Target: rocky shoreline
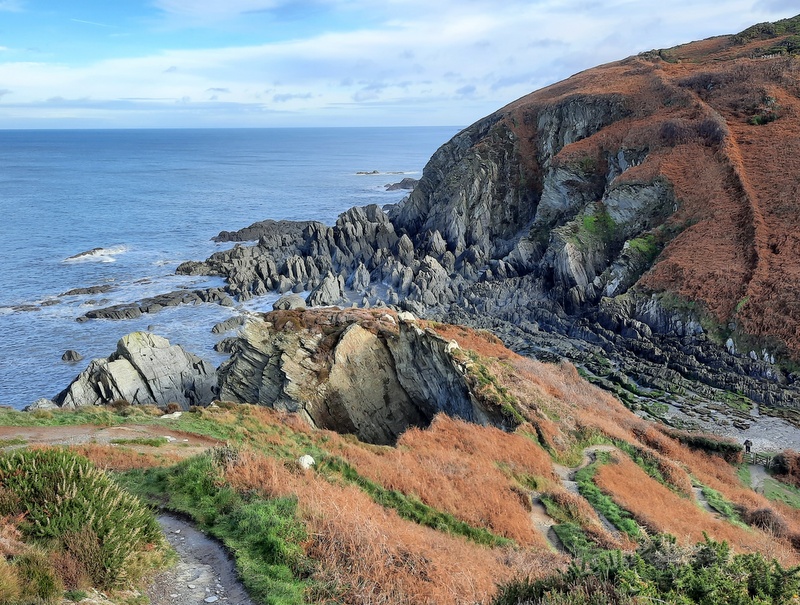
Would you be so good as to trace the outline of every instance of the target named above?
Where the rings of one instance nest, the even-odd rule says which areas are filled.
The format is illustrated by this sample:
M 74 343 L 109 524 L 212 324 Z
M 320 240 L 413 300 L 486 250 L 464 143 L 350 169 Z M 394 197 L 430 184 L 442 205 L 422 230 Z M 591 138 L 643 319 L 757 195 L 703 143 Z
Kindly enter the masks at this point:
M 424 317 L 493 331 L 514 351 L 545 360 L 567 359 L 576 364 L 589 380 L 611 391 L 641 413 L 687 427 L 716 425 L 731 431 L 746 431 L 768 413 L 795 422 L 800 416 L 800 378 L 778 346 L 750 345 L 734 323 L 719 325 L 699 306 L 669 291 L 653 290 L 644 279 L 686 226 L 677 219 L 683 202 L 673 184 L 659 171 L 652 147 L 670 150 L 661 139 L 634 144 L 606 137 L 601 154 L 577 156 L 570 150 L 600 132 L 632 119 L 631 99 L 619 94 L 579 93 L 518 102 L 461 131 L 434 154 L 410 194 L 399 203 L 383 209 L 375 205 L 350 208 L 331 227 L 315 221 L 262 221 L 235 232 L 222 231 L 216 239 L 237 244 L 202 261 L 186 261 L 176 269 L 180 275 L 223 277 L 224 288 L 179 292 L 88 313 L 79 320 L 138 317 L 170 305 L 209 302 L 231 306 L 269 293 L 304 294 L 306 306 L 386 307 Z M 691 125 L 704 145 L 720 145 L 722 138 L 708 139 L 700 122 Z M 657 71 L 648 58 L 631 62 L 643 70 Z

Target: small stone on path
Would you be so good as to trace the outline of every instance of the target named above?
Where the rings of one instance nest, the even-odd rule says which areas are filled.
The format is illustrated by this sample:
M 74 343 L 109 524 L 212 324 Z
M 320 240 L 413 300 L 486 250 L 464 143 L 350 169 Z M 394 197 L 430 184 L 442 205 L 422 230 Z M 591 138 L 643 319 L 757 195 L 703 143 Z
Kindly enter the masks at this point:
M 213 603 L 217 601 L 219 597 L 215 596 L 211 596 L 206 598 L 203 600 L 207 603 Z

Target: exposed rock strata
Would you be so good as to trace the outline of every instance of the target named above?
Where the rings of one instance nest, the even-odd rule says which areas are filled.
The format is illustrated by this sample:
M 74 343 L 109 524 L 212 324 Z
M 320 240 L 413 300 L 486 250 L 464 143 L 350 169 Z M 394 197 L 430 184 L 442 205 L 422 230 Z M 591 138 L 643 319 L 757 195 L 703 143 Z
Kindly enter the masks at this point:
M 106 359 L 94 359 L 84 371 L 63 391 L 54 400 L 60 407 L 69 408 L 91 405 L 106 405 L 118 400 L 124 400 L 132 404 L 151 404 L 163 407 L 172 402 L 177 403 L 185 409 L 192 405 L 205 405 L 212 401 L 217 391 L 217 375 L 212 366 L 194 355 L 185 351 L 178 345 L 170 345 L 166 339 L 150 333 L 136 332 L 122 338 L 118 343 L 116 352 Z
M 231 359 L 220 368 L 220 397 L 225 400 L 255 403 L 300 414 L 314 426 L 357 435 L 361 440 L 381 444 L 393 443 L 408 426 L 427 426 L 437 412 L 441 412 L 473 422 L 509 427 L 513 424 L 496 405 L 485 403 L 474 396 L 466 379 L 467 367 L 453 355 L 455 345 L 420 327 L 415 320 L 382 311 L 340 310 L 326 311 L 275 311 L 266 315 L 263 322 L 251 322 L 236 345 Z

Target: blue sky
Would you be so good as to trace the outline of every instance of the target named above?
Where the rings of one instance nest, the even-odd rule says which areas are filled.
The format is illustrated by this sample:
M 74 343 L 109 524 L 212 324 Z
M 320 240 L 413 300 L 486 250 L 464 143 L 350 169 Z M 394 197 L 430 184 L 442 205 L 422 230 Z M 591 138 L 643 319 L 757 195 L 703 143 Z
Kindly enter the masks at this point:
M 586 68 L 643 51 L 726 33 L 734 33 L 754 23 L 792 16 L 800 11 L 795 0 L 675 0 L 660 2 L 637 0 L 131 0 L 0 0 L 0 128 L 88 128 L 467 125 L 517 98 Z

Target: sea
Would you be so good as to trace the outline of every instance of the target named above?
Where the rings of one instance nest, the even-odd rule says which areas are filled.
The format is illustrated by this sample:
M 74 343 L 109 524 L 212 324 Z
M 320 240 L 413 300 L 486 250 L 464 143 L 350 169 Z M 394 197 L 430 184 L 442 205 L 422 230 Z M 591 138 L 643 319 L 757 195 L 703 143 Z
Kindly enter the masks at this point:
M 220 278 L 175 276 L 175 269 L 184 260 L 203 260 L 214 252 L 234 245 L 214 243 L 211 238 L 223 230 L 233 231 L 264 219 L 318 220 L 332 226 L 339 214 L 353 206 L 397 203 L 408 191 L 387 191 L 386 186 L 405 177 L 418 178 L 431 155 L 460 129 L 456 127 L 412 127 L 398 128 L 215 129 L 143 130 L 0 130 L 0 404 L 20 409 L 41 397 L 53 398 L 95 358 L 110 356 L 123 334 L 147 329 L 217 365 L 226 358 L 213 350 L 218 339 L 232 334 L 213 335 L 212 325 L 243 311 L 270 311 L 276 295 L 262 296 L 231 309 L 212 304 L 173 307 L 135 320 L 75 320 L 90 310 L 175 290 L 224 284 Z M 92 295 L 63 295 L 73 289 L 108 285 L 108 292 Z M 85 357 L 78 363 L 61 362 L 62 353 L 71 348 Z

